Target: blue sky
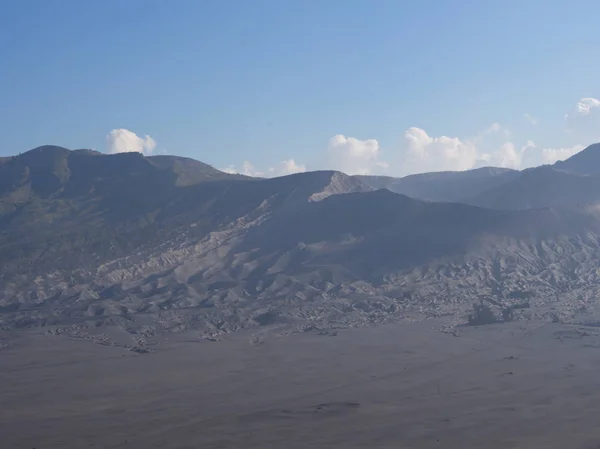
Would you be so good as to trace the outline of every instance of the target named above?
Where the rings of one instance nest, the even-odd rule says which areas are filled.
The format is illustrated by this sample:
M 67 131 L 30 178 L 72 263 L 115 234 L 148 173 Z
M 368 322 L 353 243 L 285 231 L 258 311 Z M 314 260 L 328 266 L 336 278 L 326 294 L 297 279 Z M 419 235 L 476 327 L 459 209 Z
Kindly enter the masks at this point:
M 600 5 L 597 1 L 488 0 L 321 0 L 317 1 L 245 0 L 105 0 L 98 2 L 76 0 L 3 0 L 0 4 L 0 155 L 14 154 L 44 144 L 109 151 L 139 150 L 193 157 L 225 169 L 272 176 L 305 169 L 337 168 L 348 172 L 398 175 L 421 171 L 470 168 L 487 164 L 521 167 L 540 164 L 567 155 L 600 138 L 599 28 Z

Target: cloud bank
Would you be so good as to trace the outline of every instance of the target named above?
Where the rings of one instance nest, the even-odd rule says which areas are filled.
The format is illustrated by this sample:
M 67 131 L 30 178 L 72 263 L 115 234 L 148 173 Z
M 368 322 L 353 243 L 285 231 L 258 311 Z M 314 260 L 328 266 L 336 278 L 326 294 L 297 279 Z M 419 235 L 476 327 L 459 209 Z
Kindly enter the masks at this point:
M 405 165 L 416 171 L 465 170 L 474 167 L 478 159 L 478 151 L 473 142 L 465 142 L 456 137 L 438 136 L 440 137 L 432 137 L 422 128 L 412 127 L 405 131 L 404 136 L 406 143 L 406 148 L 404 158 Z
M 325 169 L 339 170 L 350 175 L 376 175 L 403 176 L 407 174 L 442 171 L 461 171 L 486 166 L 494 166 L 517 169 L 551 163 L 566 159 L 585 148 L 587 144 L 600 141 L 600 100 L 593 97 L 582 97 L 570 108 L 572 112 L 565 114 L 566 122 L 565 137 L 569 137 L 572 142 L 554 147 L 539 146 L 530 139 L 516 139 L 509 128 L 499 123 L 494 123 L 470 136 L 436 135 L 416 126 L 400 131 L 396 142 L 388 142 L 384 148 L 376 138 L 364 138 L 344 134 L 335 134 L 323 145 L 321 163 L 316 166 L 308 166 L 294 158 L 290 158 L 264 168 L 258 168 L 250 161 L 244 161 L 241 166 L 231 165 L 221 170 L 230 173 L 236 173 L 257 177 L 277 177 L 310 170 Z M 141 137 L 126 129 L 114 129 L 107 137 L 108 153 L 136 151 L 150 155 L 157 145 L 150 136 Z M 540 122 L 533 114 L 525 113 L 520 117 L 521 125 L 527 122 L 529 132 L 538 132 Z
M 530 140 L 522 146 L 518 146 L 510 140 L 511 131 L 498 123 L 494 123 L 485 129 L 471 137 L 463 139 L 458 137 L 440 136 L 430 136 L 424 129 L 412 127 L 405 131 L 404 136 L 405 141 L 400 150 L 402 165 L 406 171 L 412 173 L 438 171 L 461 171 L 484 166 L 496 166 L 510 168 L 519 168 L 522 164 L 524 153 L 535 146 Z

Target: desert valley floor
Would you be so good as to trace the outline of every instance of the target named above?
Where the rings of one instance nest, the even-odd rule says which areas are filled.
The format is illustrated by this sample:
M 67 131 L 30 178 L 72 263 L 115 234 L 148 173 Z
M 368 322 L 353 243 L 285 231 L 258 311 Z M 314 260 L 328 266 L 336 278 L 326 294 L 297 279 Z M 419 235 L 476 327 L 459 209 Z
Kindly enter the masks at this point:
M 236 333 L 221 341 L 185 342 L 186 336 L 171 339 L 151 353 L 137 354 L 118 347 L 109 347 L 34 330 L 3 336 L 7 347 L 0 352 L 0 448 L 6 449 L 163 448 L 346 448 L 570 448 L 593 449 L 600 447 L 600 331 L 595 328 L 539 322 L 520 322 L 459 329 L 455 336 L 438 331 L 442 321 L 431 320 L 339 331 L 336 336 L 307 333 L 257 339 L 249 333 Z

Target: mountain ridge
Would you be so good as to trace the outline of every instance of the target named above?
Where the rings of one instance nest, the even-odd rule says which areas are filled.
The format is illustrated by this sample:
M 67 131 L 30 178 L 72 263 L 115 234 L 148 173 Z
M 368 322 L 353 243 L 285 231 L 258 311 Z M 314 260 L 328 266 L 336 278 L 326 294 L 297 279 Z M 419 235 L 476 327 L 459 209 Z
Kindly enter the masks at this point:
M 173 332 L 196 332 L 214 336 L 243 329 L 276 325 L 299 329 L 309 325 L 323 328 L 360 326 L 397 320 L 407 316 L 417 319 L 444 314 L 461 319 L 474 302 L 487 298 L 507 308 L 526 290 L 531 305 L 527 313 L 544 319 L 554 314 L 565 320 L 575 320 L 580 306 L 592 310 L 591 299 L 600 286 L 600 215 L 595 207 L 542 208 L 526 210 L 497 210 L 458 203 L 425 201 L 370 186 L 356 178 L 334 171 L 318 171 L 266 179 L 214 174 L 211 167 L 193 160 L 171 157 L 147 158 L 140 154 L 107 156 L 52 148 L 18 156 L 0 167 L 0 200 L 4 205 L 0 210 L 0 325 L 9 329 L 34 326 L 121 327 L 134 335 L 145 332 L 147 344 Z M 564 298 L 560 303 L 549 303 L 558 293 Z
M 492 167 L 484 167 L 465 171 L 450 171 L 434 172 L 410 175 L 400 178 L 384 176 L 355 176 L 359 179 L 374 188 L 386 188 L 391 191 L 415 198 L 429 201 L 458 202 L 468 195 L 473 195 L 474 192 L 483 192 L 493 187 L 501 185 L 517 176 L 518 171 L 506 168 Z

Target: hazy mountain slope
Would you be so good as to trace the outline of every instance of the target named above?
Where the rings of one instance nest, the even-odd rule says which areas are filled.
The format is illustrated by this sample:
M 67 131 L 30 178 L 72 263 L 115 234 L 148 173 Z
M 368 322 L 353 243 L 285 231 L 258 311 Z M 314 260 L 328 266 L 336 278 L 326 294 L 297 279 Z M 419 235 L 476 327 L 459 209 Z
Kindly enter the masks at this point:
M 502 209 L 521 209 L 545 207 L 568 207 L 578 205 L 592 204 L 600 201 L 600 145 L 596 144 L 589 147 L 565 161 L 557 163 L 551 166 L 542 166 L 522 171 L 511 181 L 489 189 L 482 193 L 463 198 L 462 202 L 483 207 Z
M 50 148 L 13 158 L 10 162 L 12 177 L 1 190 L 10 207 L 0 214 L 0 325 L 9 328 L 44 325 L 76 325 L 90 330 L 116 324 L 148 344 L 167 332 L 199 331 L 211 335 L 264 325 L 338 327 L 363 325 L 411 316 L 415 318 L 443 314 L 461 315 L 481 297 L 505 308 L 527 297 L 532 315 L 573 319 L 582 307 L 590 307 L 600 281 L 600 223 L 596 209 L 497 211 L 461 204 L 424 202 L 384 190 L 373 191 L 359 180 L 336 172 L 311 172 L 263 180 L 231 178 L 178 186 L 179 173 L 140 155 L 101 156 Z M 25 201 L 14 202 L 15 192 L 25 192 Z
M 358 179 L 376 189 L 384 188 L 396 193 L 404 194 L 413 198 L 432 201 L 440 201 L 451 202 L 458 201 L 466 197 L 476 195 L 493 187 L 501 185 L 515 178 L 519 172 L 510 169 L 493 167 L 486 167 L 462 172 L 439 172 L 410 175 L 402 178 L 397 178 L 381 176 L 354 176 Z
M 526 170 L 516 179 L 509 183 L 489 190 L 475 197 L 463 199 L 464 203 L 485 207 L 510 210 L 549 207 L 567 207 L 594 203 L 600 201 L 600 176 L 584 176 L 558 170 L 550 166 L 544 166 Z
M 596 143 L 588 147 L 564 161 L 559 161 L 554 164 L 554 167 L 559 170 L 563 170 L 582 175 L 600 175 L 600 143 Z
M 506 306 L 526 292 L 537 314 L 569 314 L 576 304 L 587 304 L 599 280 L 598 217 L 586 211 L 560 212 L 545 210 L 518 212 L 491 211 L 458 204 L 424 203 L 384 191 L 333 196 L 320 202 L 298 201 L 289 196 L 275 196 L 236 214 L 240 217 L 217 226 L 212 231 L 199 234 L 194 223 L 183 226 L 161 240 L 146 241 L 129 254 L 104 263 L 54 271 L 16 289 L 5 283 L 2 303 L 7 313 L 2 318 L 5 325 L 68 323 L 81 320 L 103 325 L 107 317 L 126 319 L 128 329 L 135 330 L 142 323 L 154 332 L 199 329 L 212 335 L 269 323 L 301 325 L 311 322 L 323 327 L 364 325 L 409 315 L 462 313 L 482 296 Z M 564 302 L 547 307 L 559 292 Z M 129 320 L 138 314 L 146 316 L 138 325 Z

